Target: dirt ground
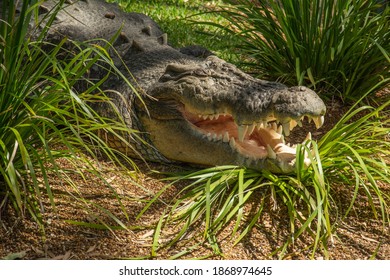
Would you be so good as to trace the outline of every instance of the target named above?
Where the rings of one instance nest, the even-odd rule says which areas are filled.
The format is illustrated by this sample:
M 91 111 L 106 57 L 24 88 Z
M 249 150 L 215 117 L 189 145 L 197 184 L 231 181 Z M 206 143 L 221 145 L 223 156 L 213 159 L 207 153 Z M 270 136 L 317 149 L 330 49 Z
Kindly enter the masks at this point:
M 43 259 L 141 259 L 150 257 L 152 246 L 154 229 L 164 209 L 163 202 L 156 203 L 139 220 L 135 219 L 149 199 L 166 185 L 160 180 L 162 176 L 153 172 L 143 163 L 139 162 L 140 172 L 135 180 L 130 174 L 107 162 L 102 161 L 95 164 L 105 171 L 106 178 L 113 186 L 122 199 L 122 206 L 113 195 L 111 190 L 87 174 L 84 181 L 80 175 L 73 175 L 78 184 L 76 188 L 66 184 L 61 184 L 56 178 L 52 178 L 52 186 L 56 201 L 56 209 L 53 211 L 47 198 L 42 206 L 46 209 L 42 218 L 45 225 L 45 234 L 32 220 L 17 218 L 11 209 L 3 213 L 0 219 L 0 258 Z M 234 221 L 218 234 L 218 242 L 222 255 L 216 256 L 207 242 L 185 239 L 172 246 L 157 251 L 156 259 L 168 259 L 186 250 L 189 252 L 180 256 L 181 259 L 198 258 L 225 259 L 277 259 L 278 255 L 272 255 L 289 237 L 287 210 L 281 205 L 275 211 L 270 202 L 266 202 L 264 213 L 252 231 L 237 245 L 233 246 L 234 241 L 231 237 Z M 332 242 L 328 243 L 329 259 L 390 259 L 390 228 L 384 228 L 380 221 L 374 217 L 371 210 L 364 200 L 361 200 L 346 219 L 338 223 Z M 105 222 L 115 224 L 92 202 L 98 204 L 110 211 L 128 226 L 129 230 L 105 230 L 76 225 L 73 221 L 91 223 L 99 222 L 93 211 L 101 213 Z M 305 235 L 295 241 L 294 245 L 288 249 L 284 259 L 311 259 L 311 250 L 307 247 L 314 242 L 310 236 Z M 314 138 L 319 137 L 334 124 L 346 109 L 338 101 L 330 101 L 328 107 L 325 126 L 313 134 Z M 178 193 L 182 185 L 175 184 L 166 191 L 161 200 L 168 202 Z M 151 163 L 150 168 L 154 170 L 165 171 L 180 167 L 165 166 Z M 88 200 L 93 212 L 88 212 L 83 206 L 87 203 L 74 198 L 80 195 Z M 256 206 L 256 201 L 251 201 L 244 212 L 248 217 Z M 161 236 L 163 241 L 170 238 L 169 232 L 176 229 L 167 227 L 167 235 Z M 321 252 L 317 252 L 313 257 L 317 259 L 327 258 Z M 67 161 L 61 163 L 63 167 L 73 168 Z M 303 133 L 297 132 L 293 137 L 299 138 L 304 137 Z M 199 228 L 193 228 L 191 235 L 199 232 Z M 383 186 L 383 191 L 390 191 L 390 186 Z M 125 209 L 128 214 L 127 218 L 121 209 Z

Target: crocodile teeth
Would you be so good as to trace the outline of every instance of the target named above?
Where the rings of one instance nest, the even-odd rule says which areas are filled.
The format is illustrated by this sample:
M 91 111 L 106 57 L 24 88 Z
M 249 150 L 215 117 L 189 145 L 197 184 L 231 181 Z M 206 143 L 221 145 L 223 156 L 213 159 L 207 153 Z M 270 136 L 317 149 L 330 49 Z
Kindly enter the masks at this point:
M 312 137 L 311 132 L 308 132 L 307 137 L 306 135 L 305 141 L 312 140 Z
M 238 139 L 239 141 L 243 141 L 248 130 L 248 126 L 246 125 L 242 125 L 238 126 Z
M 266 149 L 267 149 L 268 157 L 272 159 L 276 159 L 276 154 L 273 150 L 269 144 L 267 144 Z
M 317 117 L 313 117 L 313 120 L 317 129 L 321 127 L 323 125 L 324 121 L 324 116 L 321 116 Z
M 260 123 L 257 123 L 256 127 L 259 131 L 259 129 L 264 128 L 264 123 L 263 122 L 258 122 Z
M 290 119 L 290 130 L 293 130 L 298 124 L 298 122 L 292 119 L 291 121 Z
M 284 131 L 285 136 L 289 136 L 290 134 L 290 122 L 287 122 L 282 124 L 283 128 L 283 133 Z
M 232 138 L 230 138 L 229 144 L 232 149 L 235 149 L 236 143 L 235 144 L 235 140 L 232 136 Z
M 303 127 L 302 121 L 300 119 L 299 121 L 298 119 L 297 124 L 299 127 Z
M 279 134 L 282 134 L 283 129 L 282 125 L 279 125 L 277 128 L 276 132 Z
M 248 132 L 249 135 L 253 133 L 253 132 L 256 127 L 256 123 L 253 123 L 250 127 L 249 125 Z
M 222 141 L 227 143 L 228 141 L 229 143 L 230 136 L 229 138 L 229 133 L 228 134 L 227 130 L 223 136 L 223 137 Z

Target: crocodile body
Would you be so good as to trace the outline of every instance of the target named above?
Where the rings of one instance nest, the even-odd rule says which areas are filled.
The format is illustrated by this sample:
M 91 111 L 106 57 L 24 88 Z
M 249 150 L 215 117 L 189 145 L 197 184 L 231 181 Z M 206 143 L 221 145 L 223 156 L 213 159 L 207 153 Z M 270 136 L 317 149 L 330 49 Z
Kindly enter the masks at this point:
M 305 116 L 315 121 L 317 127 L 321 126 L 324 120 L 325 106 L 321 99 L 310 89 L 303 87 L 295 87 L 289 88 L 282 84 L 254 78 L 201 47 L 189 47 L 178 50 L 167 44 L 167 36 L 154 21 L 145 15 L 136 13 L 125 13 L 116 5 L 97 0 L 80 0 L 73 3 L 66 1 L 65 7 L 58 15 L 49 34 L 49 39 L 53 41 L 66 37 L 76 41 L 85 41 L 101 38 L 108 40 L 119 34 L 113 45 L 120 56 L 114 57 L 125 74 L 129 68 L 137 84 L 137 89 L 144 94 L 144 104 L 136 100 L 130 86 L 114 75 L 104 84 L 105 88 L 119 92 L 121 96 L 113 95 L 112 99 L 129 128 L 140 130 L 145 143 L 133 142 L 138 153 L 148 160 L 184 162 L 192 164 L 209 166 L 224 165 L 238 165 L 256 169 L 267 169 L 272 172 L 283 173 L 290 172 L 294 169 L 295 149 L 285 144 L 283 139 Z M 111 138 L 110 143 L 116 148 L 123 151 L 130 151 L 121 142 Z M 42 4 L 43 10 L 49 11 L 57 1 L 48 1 Z M 109 107 L 96 108 L 103 115 L 110 116 Z

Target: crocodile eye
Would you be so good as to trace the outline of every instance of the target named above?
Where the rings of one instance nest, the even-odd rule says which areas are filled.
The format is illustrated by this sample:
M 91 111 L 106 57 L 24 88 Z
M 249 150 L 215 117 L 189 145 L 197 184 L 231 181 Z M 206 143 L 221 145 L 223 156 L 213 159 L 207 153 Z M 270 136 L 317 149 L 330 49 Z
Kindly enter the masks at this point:
M 105 18 L 111 19 L 115 19 L 115 14 L 111 12 L 107 12 L 104 16 L 105 16 Z

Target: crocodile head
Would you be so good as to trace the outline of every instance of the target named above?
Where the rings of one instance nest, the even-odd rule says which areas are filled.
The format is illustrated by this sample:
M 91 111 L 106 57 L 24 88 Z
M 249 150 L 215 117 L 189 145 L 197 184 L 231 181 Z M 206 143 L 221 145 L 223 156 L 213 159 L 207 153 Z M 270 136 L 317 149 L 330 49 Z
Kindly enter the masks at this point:
M 284 137 L 289 135 L 291 130 L 296 126 L 302 126 L 302 119 L 306 117 L 314 122 L 317 128 L 323 125 L 326 107 L 323 102 L 314 91 L 302 86 L 289 88 L 282 84 L 256 79 L 242 72 L 234 66 L 215 56 L 209 56 L 200 63 L 186 64 L 169 64 L 160 79 L 148 92 L 153 98 L 148 101 L 149 114 L 140 115 L 140 119 L 145 129 L 149 134 L 153 145 L 168 159 L 202 165 L 238 165 L 256 169 L 266 169 L 276 173 L 288 173 L 295 170 L 296 148 L 285 144 Z
M 312 91 L 304 87 L 289 88 L 279 83 L 269 82 L 256 79 L 244 73 L 232 65 L 203 50 L 190 47 L 178 51 L 167 44 L 167 37 L 153 20 L 145 15 L 133 13 L 125 13 L 119 9 L 117 5 L 107 3 L 103 0 L 69 1 L 57 15 L 47 35 L 47 40 L 54 42 L 67 38 L 78 41 L 95 42 L 97 37 L 109 41 L 114 40 L 115 51 L 113 55 L 123 73 L 127 73 L 129 69 L 136 80 L 139 89 L 152 98 L 145 98 L 147 109 L 143 105 L 133 101 L 134 95 L 130 87 L 115 75 L 111 75 L 102 87 L 110 92 L 117 92 L 121 94 L 113 96 L 112 100 L 128 126 L 142 131 L 145 142 L 130 141 L 137 153 L 150 160 L 162 160 L 166 159 L 200 165 L 239 165 L 257 169 L 266 169 L 273 172 L 286 173 L 294 170 L 295 148 L 285 144 L 283 139 L 305 116 L 314 121 L 318 128 L 324 122 L 325 106 L 321 99 Z M 59 1 L 43 1 L 40 11 L 43 12 L 43 19 L 47 19 L 45 12 L 50 12 Z M 134 152 L 114 137 L 112 141 L 107 137 L 110 145 L 127 153 Z M 95 106 L 99 113 L 108 117 L 115 117 L 111 110 L 99 102 Z M 99 80 L 106 76 L 106 71 L 98 71 L 90 72 L 90 78 Z

